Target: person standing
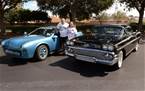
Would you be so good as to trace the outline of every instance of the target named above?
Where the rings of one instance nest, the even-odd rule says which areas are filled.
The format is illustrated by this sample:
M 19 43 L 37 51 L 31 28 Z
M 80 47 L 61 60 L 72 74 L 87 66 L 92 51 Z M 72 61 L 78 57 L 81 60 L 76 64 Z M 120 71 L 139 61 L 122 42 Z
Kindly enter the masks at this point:
M 70 40 L 76 37 L 77 33 L 77 30 L 73 22 L 71 22 L 69 23 L 68 32 L 68 40 Z
M 67 33 L 67 29 L 69 25 L 65 20 L 63 17 L 60 22 L 57 26 L 57 30 L 58 29 L 60 34 L 61 48 L 64 49 L 64 45 L 66 41 L 68 38 Z

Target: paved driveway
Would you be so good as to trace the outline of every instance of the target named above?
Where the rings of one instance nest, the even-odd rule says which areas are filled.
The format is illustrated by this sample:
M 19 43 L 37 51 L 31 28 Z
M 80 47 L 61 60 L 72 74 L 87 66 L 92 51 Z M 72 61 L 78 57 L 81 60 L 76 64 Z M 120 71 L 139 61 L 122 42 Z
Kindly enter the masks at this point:
M 13 59 L 9 57 L 4 55 L 1 48 L 0 49 L 0 91 L 145 91 L 145 45 L 141 45 L 141 46 L 138 52 L 134 52 L 129 55 L 124 61 L 123 68 L 118 70 L 114 70 L 113 68 L 106 66 L 98 64 L 95 64 L 83 62 L 76 62 L 76 60 L 74 60 L 65 56 L 57 54 L 58 55 L 53 55 L 47 58 L 45 61 L 31 62 L 32 60 Z

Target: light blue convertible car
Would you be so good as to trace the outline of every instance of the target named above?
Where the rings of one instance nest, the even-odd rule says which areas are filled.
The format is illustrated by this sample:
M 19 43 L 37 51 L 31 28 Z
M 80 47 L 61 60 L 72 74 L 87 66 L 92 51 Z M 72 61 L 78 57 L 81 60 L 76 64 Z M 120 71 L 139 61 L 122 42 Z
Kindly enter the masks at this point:
M 2 43 L 1 43 L 5 53 L 7 54 L 5 55 L 12 55 L 13 57 L 20 58 L 31 58 L 35 57 L 39 59 L 39 60 L 43 60 L 46 59 L 49 54 L 53 53 L 58 50 L 60 49 L 60 43 L 59 39 L 57 35 L 55 35 L 54 30 L 57 28 L 54 26 L 50 26 L 48 27 L 41 27 L 36 29 L 30 33 L 23 36 L 11 38 L 6 40 L 2 41 Z

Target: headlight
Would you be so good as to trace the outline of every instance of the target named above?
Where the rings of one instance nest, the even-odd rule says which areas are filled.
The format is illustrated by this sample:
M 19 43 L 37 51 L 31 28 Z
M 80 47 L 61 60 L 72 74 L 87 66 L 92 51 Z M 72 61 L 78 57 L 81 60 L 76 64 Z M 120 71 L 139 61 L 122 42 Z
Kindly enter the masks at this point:
M 3 42 L 2 40 L 1 45 L 4 46 L 5 44 L 4 40 Z
M 108 50 L 112 51 L 113 49 L 114 51 L 114 47 L 112 45 L 108 45 Z
M 107 45 L 104 45 L 102 46 L 103 50 L 107 50 L 108 49 Z
M 2 47 L 3 46 L 7 46 L 8 44 L 7 40 L 5 40 L 1 42 Z
M 71 41 L 67 41 L 66 44 L 69 45 L 73 46 L 74 44 L 75 43 Z
M 112 45 L 104 45 L 102 46 L 103 50 L 113 51 L 114 50 L 114 46 Z

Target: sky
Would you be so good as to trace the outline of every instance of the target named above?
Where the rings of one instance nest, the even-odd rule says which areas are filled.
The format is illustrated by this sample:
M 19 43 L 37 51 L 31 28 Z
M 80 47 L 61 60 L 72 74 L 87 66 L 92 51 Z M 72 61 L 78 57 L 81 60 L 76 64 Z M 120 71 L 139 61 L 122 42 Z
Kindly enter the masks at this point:
M 129 12 L 125 5 L 122 4 L 121 6 L 120 3 L 116 2 L 108 9 L 104 11 L 107 12 L 105 13 L 111 14 L 115 13 L 117 11 L 121 11 L 126 13 L 128 17 L 129 16 L 131 15 L 135 16 L 139 16 L 139 14 L 137 10 L 135 9 L 131 9 Z M 35 1 L 30 1 L 26 3 L 24 3 L 23 8 L 26 9 L 34 10 L 38 10 L 40 8 L 37 6 L 37 2 Z M 49 16 L 52 16 L 52 13 L 50 12 L 48 12 Z M 144 16 L 145 18 L 145 13 Z
M 23 8 L 25 9 L 36 10 L 40 8 L 37 6 L 37 2 L 35 1 L 31 1 L 24 3 Z

